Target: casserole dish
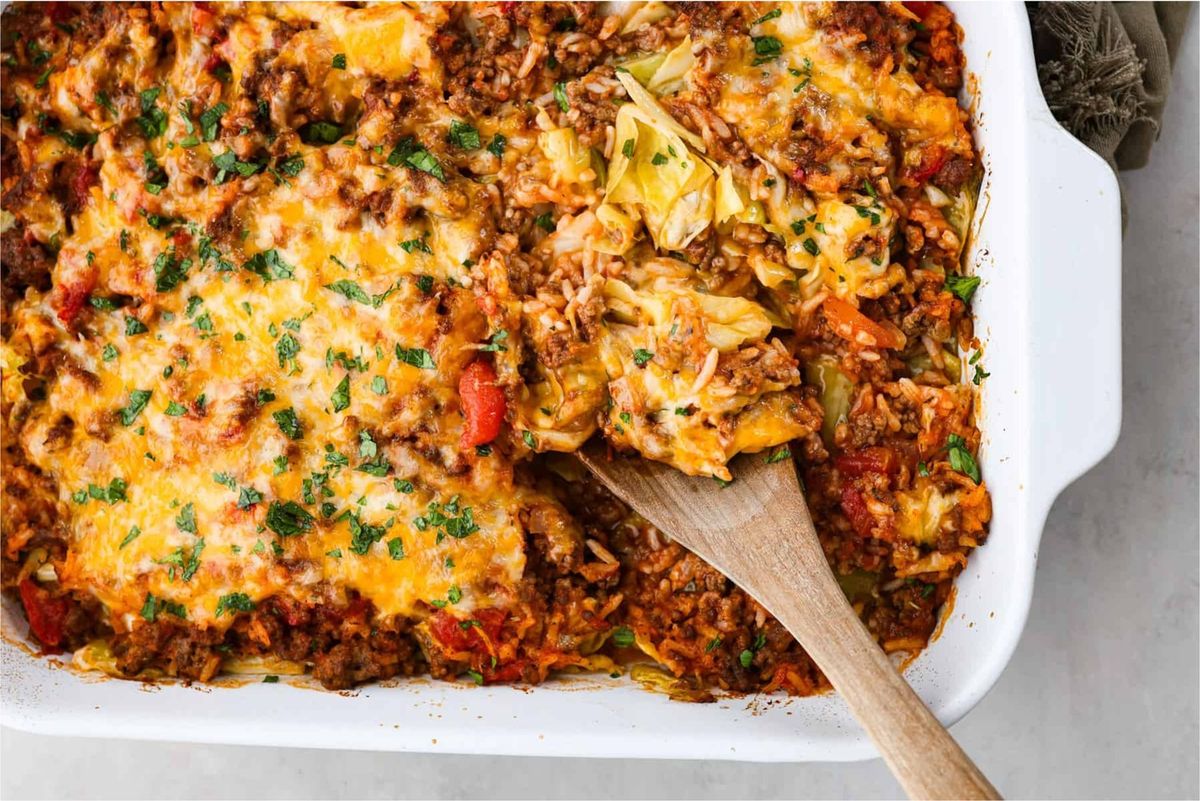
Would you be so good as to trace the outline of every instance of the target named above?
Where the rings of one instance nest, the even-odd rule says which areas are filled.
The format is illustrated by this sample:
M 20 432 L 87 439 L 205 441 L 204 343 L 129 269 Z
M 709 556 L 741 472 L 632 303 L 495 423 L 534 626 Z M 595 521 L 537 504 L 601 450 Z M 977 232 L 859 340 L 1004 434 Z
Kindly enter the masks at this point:
M 1106 358 L 1116 356 L 1116 330 L 1089 329 L 1086 343 L 1067 336 L 1083 327 L 1061 311 L 1056 281 L 1077 283 L 1065 271 L 1065 246 L 1028 234 L 1049 218 L 1066 231 L 1100 223 L 1102 234 L 1088 238 L 1097 249 L 1087 289 L 1099 310 L 1116 309 L 1115 226 L 1103 227 L 1116 207 L 1112 176 L 1098 177 L 1093 158 L 1074 148 L 1038 105 L 1035 81 L 1020 65 L 1029 48 L 1002 59 L 970 36 L 986 24 L 1007 42 L 1021 41 L 1021 24 L 1014 11 L 987 9 L 961 17 L 981 93 L 974 103 L 988 166 L 1003 165 L 987 178 L 974 255 L 984 282 L 997 286 L 991 298 L 980 297 L 979 327 L 994 375 L 1007 374 L 984 391 L 983 417 L 989 438 L 984 459 L 1000 498 L 998 530 L 1009 538 L 963 576 L 958 607 L 948 621 L 945 638 L 914 665 L 913 680 L 944 718 L 956 718 L 990 686 L 1014 645 L 1028 601 L 1036 536 L 1050 499 L 1071 470 L 1086 467 L 1115 437 L 1115 371 Z M 584 694 L 577 689 L 606 687 L 604 680 L 564 681 L 518 696 L 514 690 L 489 688 L 454 697 L 459 688 L 414 683 L 363 690 L 351 698 L 316 697 L 281 716 L 271 716 L 279 697 L 272 688 L 218 689 L 200 694 L 179 686 L 162 687 L 170 701 L 109 683 L 87 684 L 66 673 L 51 672 L 8 645 L 4 655 L 6 712 L 15 723 L 55 730 L 245 742 L 410 749 L 428 747 L 501 753 L 540 753 L 759 758 L 849 758 L 867 753 L 836 698 L 760 705 L 739 700 L 704 707 L 656 706 L 668 702 L 627 686 Z M 1062 403 L 1082 430 L 1056 428 L 1050 397 Z M 1053 291 L 1033 296 L 1034 280 L 1015 265 L 1037 265 Z M 1082 358 L 1084 367 L 1068 376 L 1059 365 Z M 1013 136 L 1009 115 L 1031 120 Z M 1060 167 L 1052 186 L 1042 179 L 1043 168 Z M 1083 433 L 1094 438 L 1086 447 L 1078 445 Z

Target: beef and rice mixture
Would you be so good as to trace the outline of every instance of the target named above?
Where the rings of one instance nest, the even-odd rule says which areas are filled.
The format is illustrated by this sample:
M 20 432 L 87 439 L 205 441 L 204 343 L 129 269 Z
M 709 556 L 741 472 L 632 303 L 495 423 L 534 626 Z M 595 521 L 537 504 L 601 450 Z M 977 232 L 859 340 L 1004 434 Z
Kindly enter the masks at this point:
M 626 674 L 681 698 L 706 699 L 713 690 L 814 693 L 825 681 L 804 652 L 764 609 L 710 566 L 654 529 L 587 477 L 571 453 L 590 438 L 725 483 L 734 454 L 796 461 L 825 552 L 850 601 L 887 652 L 919 652 L 971 551 L 985 541 L 991 505 L 978 468 L 973 396 L 985 376 L 969 312 L 978 281 L 960 270 L 981 171 L 957 96 L 964 78 L 959 29 L 941 4 L 631 3 L 618 11 L 592 3 L 391 4 L 14 3 L 2 14 L 3 591 L 26 612 L 31 638 L 46 652 L 72 652 L 76 665 L 127 677 L 208 680 L 222 672 L 310 673 L 329 689 L 413 673 L 478 683 L 539 682 L 565 670 Z

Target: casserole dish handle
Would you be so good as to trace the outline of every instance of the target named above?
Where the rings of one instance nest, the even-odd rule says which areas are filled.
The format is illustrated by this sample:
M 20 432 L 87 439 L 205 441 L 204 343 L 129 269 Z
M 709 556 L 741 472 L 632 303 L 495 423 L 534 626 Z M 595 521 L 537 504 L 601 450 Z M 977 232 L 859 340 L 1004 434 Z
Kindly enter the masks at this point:
M 1031 127 L 1030 174 L 1041 177 L 1029 194 L 1029 254 L 1032 261 L 1031 330 L 1039 333 L 1030 346 L 1031 412 L 1030 440 L 1032 493 L 1036 513 L 1044 515 L 1060 491 L 1102 459 L 1115 446 L 1121 422 L 1121 231 L 1120 192 L 1115 174 L 1103 160 L 1061 127 L 1044 106 L 1035 110 Z

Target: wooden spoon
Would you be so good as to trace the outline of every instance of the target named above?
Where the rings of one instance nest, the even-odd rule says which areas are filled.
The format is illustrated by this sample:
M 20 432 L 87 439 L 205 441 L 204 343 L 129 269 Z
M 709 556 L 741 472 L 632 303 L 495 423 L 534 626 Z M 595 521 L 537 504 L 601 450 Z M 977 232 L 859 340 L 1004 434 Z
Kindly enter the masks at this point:
M 857 616 L 834 578 L 816 534 L 790 458 L 768 464 L 764 454 L 739 457 L 733 464 L 735 481 L 724 488 L 709 478 L 689 477 L 664 464 L 638 458 L 610 458 L 603 442 L 593 442 L 578 453 L 585 466 L 610 490 L 667 535 L 709 562 L 764 605 L 803 646 L 855 714 L 910 798 L 997 799 L 1001 797 L 895 669 Z

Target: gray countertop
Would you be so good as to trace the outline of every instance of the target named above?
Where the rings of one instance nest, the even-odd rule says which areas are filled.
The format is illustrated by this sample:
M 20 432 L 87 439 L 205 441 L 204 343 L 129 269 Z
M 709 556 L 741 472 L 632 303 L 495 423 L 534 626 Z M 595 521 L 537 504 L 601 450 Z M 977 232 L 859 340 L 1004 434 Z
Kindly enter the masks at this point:
M 1007 797 L 1200 797 L 1198 710 L 1198 436 L 1198 182 L 1197 29 L 1200 15 L 1192 13 L 1161 137 L 1148 168 L 1122 176 L 1130 215 L 1124 245 L 1124 427 L 1114 453 L 1060 496 L 1045 528 L 1033 605 L 1027 628 L 1012 663 L 991 693 L 953 732 Z M 613 760 L 493 758 L 296 750 L 50 738 L 0 729 L 0 797 L 170 798 L 463 797 L 891 797 L 900 791 L 881 763 L 780 765 Z

